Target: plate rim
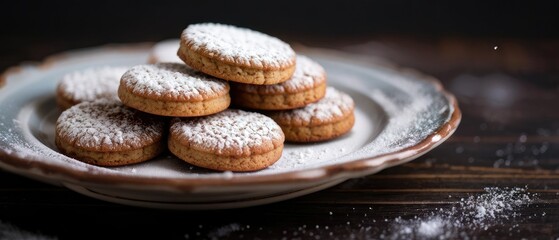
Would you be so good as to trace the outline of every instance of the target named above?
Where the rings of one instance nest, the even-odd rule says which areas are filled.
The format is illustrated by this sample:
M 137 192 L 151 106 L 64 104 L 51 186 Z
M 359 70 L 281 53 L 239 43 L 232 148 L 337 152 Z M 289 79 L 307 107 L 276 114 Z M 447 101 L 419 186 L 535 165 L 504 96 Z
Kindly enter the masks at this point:
M 247 175 L 224 178 L 194 178 L 160 177 L 91 173 L 49 164 L 43 161 L 30 161 L 26 158 L 18 156 L 17 152 L 0 151 L 0 162 L 39 177 L 45 177 L 53 180 L 92 185 L 101 184 L 135 185 L 146 187 L 164 186 L 185 191 L 190 191 L 197 188 L 204 187 L 218 186 L 222 187 L 235 186 L 273 185 L 280 184 L 308 182 L 319 182 L 327 179 L 340 178 L 348 179 L 371 174 L 395 165 L 401 164 L 419 157 L 433 149 L 450 137 L 458 127 L 462 118 L 462 114 L 455 96 L 444 88 L 441 82 L 432 76 L 424 74 L 414 69 L 402 67 L 390 62 L 368 61 L 361 61 L 368 56 L 339 50 L 296 45 L 297 51 L 327 56 L 331 59 L 341 59 L 345 62 L 351 62 L 364 67 L 371 66 L 387 68 L 401 74 L 430 83 L 447 100 L 453 111 L 449 119 L 433 132 L 417 144 L 395 151 L 371 157 L 367 157 L 345 162 L 285 172 L 262 175 Z M 47 57 L 42 61 L 31 65 L 39 70 L 48 69 L 58 62 L 72 57 L 90 54 L 95 52 L 116 51 L 124 52 L 135 51 L 148 51 L 156 42 L 139 42 L 141 43 L 110 44 L 64 51 Z M 0 76 L 0 89 L 8 86 L 7 80 L 9 76 L 21 72 L 29 63 L 8 67 Z M 37 168 L 41 171 L 30 171 Z

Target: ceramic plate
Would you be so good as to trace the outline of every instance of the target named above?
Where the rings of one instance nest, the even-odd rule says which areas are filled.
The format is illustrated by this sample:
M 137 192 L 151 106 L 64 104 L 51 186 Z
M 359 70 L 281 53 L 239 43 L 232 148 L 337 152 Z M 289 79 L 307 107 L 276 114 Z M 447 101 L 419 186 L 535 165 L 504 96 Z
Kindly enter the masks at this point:
M 270 203 L 297 197 L 327 188 L 351 178 L 361 177 L 415 159 L 440 144 L 452 134 L 460 122 L 461 115 L 455 98 L 443 89 L 437 81 L 413 71 L 363 60 L 361 56 L 321 49 L 301 48 L 297 52 L 307 55 L 324 66 L 328 75 L 328 84 L 351 95 L 356 103 L 355 115 L 356 121 L 352 131 L 340 138 L 326 142 L 310 144 L 286 144 L 281 159 L 267 169 L 249 173 L 213 172 L 192 166 L 169 154 L 164 154 L 152 160 L 135 165 L 108 168 L 89 165 L 60 154 L 54 143 L 54 124 L 60 113 L 55 103 L 55 86 L 62 75 L 71 71 L 94 66 L 131 66 L 147 62 L 152 44 L 136 44 L 132 45 L 105 46 L 68 52 L 48 58 L 44 63 L 33 65 L 23 65 L 11 68 L 2 75 L 0 93 L 0 167 L 8 171 L 53 184 L 66 187 L 82 194 L 106 201 L 129 205 L 154 208 L 183 209 L 212 209 L 244 207 Z

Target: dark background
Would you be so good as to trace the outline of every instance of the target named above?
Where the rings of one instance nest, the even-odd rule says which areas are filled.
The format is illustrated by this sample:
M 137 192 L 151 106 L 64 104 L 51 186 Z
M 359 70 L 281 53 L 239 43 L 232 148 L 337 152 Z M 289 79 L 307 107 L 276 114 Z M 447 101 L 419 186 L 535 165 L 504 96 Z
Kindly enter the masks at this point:
M 83 239 L 85 233 L 97 238 L 106 238 L 109 231 L 117 231 L 124 237 L 170 236 L 174 239 L 184 239 L 187 233 L 193 238 L 232 223 L 251 225 L 251 229 L 232 233 L 229 239 L 273 239 L 283 235 L 285 230 L 299 232 L 302 226 L 307 227 L 330 225 L 333 233 L 341 239 L 364 233 L 375 236 L 386 231 L 397 217 L 411 219 L 415 216 L 425 217 L 465 198 L 482 193 L 484 187 L 530 187 L 529 191 L 539 195 L 539 201 L 514 211 L 520 215 L 488 229 L 463 229 L 471 238 L 490 239 L 556 239 L 559 235 L 559 114 L 557 110 L 559 95 L 559 1 L 352 1 L 285 1 L 164 1 L 5 1 L 1 4 L 0 71 L 27 61 L 40 61 L 52 54 L 69 50 L 115 43 L 153 42 L 178 37 L 187 24 L 203 22 L 219 22 L 255 29 L 294 43 L 337 49 L 379 58 L 435 76 L 458 100 L 463 116 L 459 127 L 452 137 L 432 151 L 410 163 L 388 169 L 373 175 L 348 181 L 333 188 L 288 201 L 247 209 L 193 212 L 151 210 L 117 205 L 86 197 L 64 188 L 51 186 L 5 171 L 0 171 L 0 225 L 7 223 L 21 229 L 67 239 Z M 329 231 L 310 231 L 299 239 L 330 239 Z M 506 150 L 515 147 L 507 156 L 513 159 L 511 166 L 500 164 L 496 153 Z M 354 223 L 374 227 L 366 233 Z M 531 152 L 543 147 L 549 150 L 536 156 Z M 525 143 L 518 143 L 520 137 L 529 140 Z M 516 151 L 516 146 L 526 147 L 521 151 Z M 54 221 L 53 215 L 63 219 Z
M 109 43 L 152 42 L 168 38 L 176 38 L 188 24 L 200 22 L 218 22 L 247 27 L 277 36 L 287 41 L 326 47 L 335 39 L 340 43 L 352 43 L 365 41 L 378 36 L 395 35 L 412 39 L 436 38 L 448 36 L 473 38 L 556 40 L 559 36 L 559 5 L 557 1 L 362 1 L 351 0 L 339 1 L 297 1 L 291 0 L 273 1 L 99 1 L 7 1 L 2 4 L 2 35 L 0 39 L 1 69 L 16 61 L 39 60 L 48 55 L 64 50 L 100 45 Z

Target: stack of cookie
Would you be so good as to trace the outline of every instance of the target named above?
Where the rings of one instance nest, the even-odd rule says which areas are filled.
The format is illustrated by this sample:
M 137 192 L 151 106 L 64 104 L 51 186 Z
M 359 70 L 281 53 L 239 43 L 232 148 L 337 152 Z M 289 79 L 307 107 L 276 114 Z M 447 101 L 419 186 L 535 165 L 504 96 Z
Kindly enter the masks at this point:
M 182 32 L 178 52 L 178 56 L 188 65 L 192 68 L 218 78 L 226 80 L 230 83 L 232 106 L 238 108 L 243 108 L 263 113 L 275 120 L 281 126 L 287 142 L 313 142 L 329 140 L 349 132 L 354 124 L 354 103 L 350 96 L 332 87 L 327 86 L 326 73 L 322 66 L 308 57 L 298 54 L 286 43 L 274 37 L 248 29 L 227 25 L 207 23 L 190 25 Z
M 350 131 L 354 123 L 354 103 L 350 96 L 327 85 L 325 69 L 310 58 L 297 54 L 288 44 L 274 37 L 248 29 L 223 24 L 204 23 L 190 25 L 182 32 L 177 54 L 182 62 L 159 62 L 151 56 L 149 63 L 128 68 L 117 81 L 118 87 L 111 86 L 102 90 L 118 97 L 77 101 L 58 101 L 63 110 L 56 124 L 56 144 L 62 153 L 88 163 L 103 166 L 117 166 L 141 162 L 151 159 L 166 149 L 181 159 L 196 166 L 223 171 L 252 171 L 265 168 L 276 162 L 281 157 L 285 141 L 292 142 L 312 142 L 330 140 Z M 65 88 L 60 83 L 58 90 L 60 94 Z

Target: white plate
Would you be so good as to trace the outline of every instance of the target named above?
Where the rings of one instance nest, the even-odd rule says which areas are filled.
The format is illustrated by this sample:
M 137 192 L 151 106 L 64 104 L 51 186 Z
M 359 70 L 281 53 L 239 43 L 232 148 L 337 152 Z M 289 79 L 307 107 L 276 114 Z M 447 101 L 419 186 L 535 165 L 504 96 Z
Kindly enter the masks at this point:
M 12 172 L 53 184 L 66 187 L 82 194 L 106 201 L 129 205 L 154 208 L 185 209 L 212 209 L 246 207 L 285 200 L 321 190 L 349 179 L 375 173 L 383 169 L 410 161 L 432 149 L 449 137 L 459 125 L 461 115 L 455 98 L 443 89 L 437 81 L 413 71 L 362 61 L 361 57 L 322 49 L 301 48 L 297 51 L 312 58 L 324 66 L 328 75 L 328 84 L 350 94 L 356 102 L 356 121 L 351 133 L 332 141 L 310 144 L 286 144 L 282 158 L 272 166 L 264 170 L 248 173 L 214 172 L 194 167 L 169 154 L 164 154 L 150 161 L 130 166 L 108 168 L 89 165 L 60 154 L 54 144 L 54 124 L 60 112 L 55 104 L 55 88 L 57 82 L 63 74 L 74 70 L 103 65 L 130 66 L 147 62 L 149 53 L 152 45 L 146 44 L 119 46 L 107 46 L 73 51 L 55 56 L 38 65 L 24 65 L 12 68 L 2 75 L 3 86 L 0 91 L 0 167 Z

